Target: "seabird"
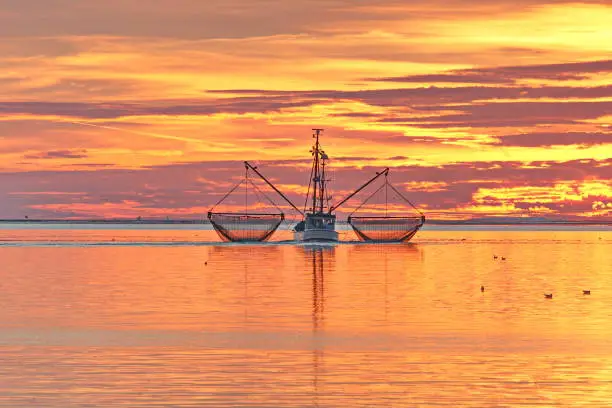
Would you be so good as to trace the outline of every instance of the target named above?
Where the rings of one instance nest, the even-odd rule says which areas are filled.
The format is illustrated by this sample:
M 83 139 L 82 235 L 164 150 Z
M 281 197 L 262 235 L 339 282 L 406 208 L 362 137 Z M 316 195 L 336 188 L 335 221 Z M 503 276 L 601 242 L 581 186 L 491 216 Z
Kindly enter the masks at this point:
M 553 294 L 552 293 L 550 294 L 544 294 L 545 298 L 550 299 L 554 298 L 553 297 Z
M 590 295 L 591 293 L 591 291 L 589 290 L 583 290 L 583 294 L 586 295 Z

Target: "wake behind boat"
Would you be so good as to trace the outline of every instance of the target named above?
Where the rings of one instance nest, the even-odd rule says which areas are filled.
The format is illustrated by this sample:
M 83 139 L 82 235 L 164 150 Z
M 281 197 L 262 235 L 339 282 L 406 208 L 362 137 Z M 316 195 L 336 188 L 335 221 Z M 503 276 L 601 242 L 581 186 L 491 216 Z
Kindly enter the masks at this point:
M 303 218 L 293 227 L 294 241 L 299 242 L 338 242 L 339 236 L 336 230 L 336 216 L 335 211 L 377 180 L 384 177 L 384 184 L 372 194 L 348 216 L 348 222 L 360 240 L 370 242 L 408 242 L 425 223 L 425 215 L 388 182 L 389 168 L 383 170 L 335 205 L 331 205 L 331 197 L 328 186 L 330 181 L 327 174 L 329 157 L 322 148 L 320 140 L 323 129 L 313 129 L 315 142 L 310 152 L 313 158 L 304 211 L 300 210 L 295 204 L 249 162 L 245 162 L 245 178 L 226 194 L 208 213 L 208 218 L 217 233 L 226 242 L 259 242 L 269 240 L 285 219 L 285 215 L 281 208 L 253 182 L 249 174 L 253 172 L 294 210 Z M 216 208 L 221 205 L 242 185 L 245 189 L 245 197 L 249 188 L 259 197 L 263 197 L 275 207 L 276 212 L 255 212 L 249 209 L 246 199 L 244 212 L 216 212 Z M 354 214 L 382 190 L 386 201 L 390 192 L 399 197 L 417 213 L 416 215 L 396 214 L 389 215 L 388 203 L 385 202 L 384 216 L 377 210 L 373 215 L 363 216 Z M 308 202 L 311 206 L 306 209 Z

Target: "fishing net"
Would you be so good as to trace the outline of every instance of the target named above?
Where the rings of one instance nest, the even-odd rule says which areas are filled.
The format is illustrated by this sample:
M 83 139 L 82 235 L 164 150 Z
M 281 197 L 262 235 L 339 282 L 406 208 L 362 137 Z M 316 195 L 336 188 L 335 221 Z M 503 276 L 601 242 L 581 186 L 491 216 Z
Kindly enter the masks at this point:
M 259 242 L 268 240 L 280 226 L 284 219 L 284 214 L 251 214 L 219 213 L 209 212 L 208 218 L 218 235 L 226 242 Z
M 375 216 L 365 217 L 353 216 L 348 218 L 348 222 L 361 241 L 383 242 L 401 242 L 410 240 L 418 231 L 424 223 L 424 217 L 419 216 L 397 217 Z
M 262 186 L 258 187 L 249 177 L 249 169 L 247 165 L 244 179 L 231 189 L 208 213 L 208 218 L 212 226 L 223 241 L 228 242 L 259 242 L 268 240 L 280 226 L 285 218 L 284 214 L 278 207 L 264 192 Z M 220 212 L 214 210 L 222 203 L 227 210 Z M 240 187 L 244 187 L 244 196 L 236 193 Z M 268 211 L 272 208 L 278 212 Z M 249 197 L 254 195 L 255 199 Z
M 373 193 L 350 214 L 347 221 L 360 240 L 370 242 L 407 242 L 414 236 L 425 223 L 425 216 L 420 210 L 388 181 L 386 174 L 384 184 Z M 365 213 L 364 216 L 358 213 Z

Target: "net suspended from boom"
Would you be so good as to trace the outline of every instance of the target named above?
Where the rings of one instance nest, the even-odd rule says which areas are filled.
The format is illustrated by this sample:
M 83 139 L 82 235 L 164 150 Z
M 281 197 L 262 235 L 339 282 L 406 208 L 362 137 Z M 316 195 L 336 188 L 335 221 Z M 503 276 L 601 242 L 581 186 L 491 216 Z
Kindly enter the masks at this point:
M 284 214 L 248 214 L 222 213 L 208 212 L 208 218 L 215 230 L 222 239 L 227 242 L 259 242 L 268 240 L 280 226 L 284 219 Z
M 361 241 L 381 242 L 405 242 L 410 240 L 418 231 L 424 223 L 424 217 L 420 216 L 408 217 L 410 216 L 400 217 L 366 217 L 352 216 L 347 220 Z
M 385 173 L 385 181 L 383 185 L 366 199 L 348 218 L 348 222 L 360 240 L 370 242 L 407 242 L 414 236 L 425 223 L 425 215 L 411 202 L 405 197 L 389 182 Z M 377 195 L 381 195 L 384 191 L 385 205 L 384 210 L 380 209 L 375 210 L 373 215 L 361 216 L 354 214 L 360 210 Z M 393 205 L 393 215 L 389 215 L 389 192 L 400 199 L 404 204 L 404 208 L 399 208 Z M 405 214 L 397 215 L 400 209 L 404 214 L 406 203 L 414 214 Z M 383 215 L 376 215 L 382 212 Z
M 208 212 L 208 218 L 217 233 L 224 242 L 258 242 L 267 241 L 279 227 L 285 218 L 284 213 L 278 208 L 274 202 L 265 195 L 249 177 L 249 171 L 250 167 L 245 163 L 246 170 L 244 179 L 235 186 Z M 227 201 L 234 192 L 244 185 L 245 198 L 244 205 L 244 212 L 218 212 L 214 211 L 216 207 Z M 249 187 L 252 187 L 251 192 L 255 194 L 260 201 L 265 200 L 279 212 L 275 213 L 249 211 L 248 204 Z

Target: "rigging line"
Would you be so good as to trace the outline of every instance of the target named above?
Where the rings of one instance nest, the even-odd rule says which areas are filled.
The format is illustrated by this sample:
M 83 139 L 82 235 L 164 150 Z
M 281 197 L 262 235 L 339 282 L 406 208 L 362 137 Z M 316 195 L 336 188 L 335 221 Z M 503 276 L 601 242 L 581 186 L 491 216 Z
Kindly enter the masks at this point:
M 328 209 L 330 208 L 331 204 L 332 195 L 330 194 L 330 190 L 328 187 L 326 197 L 326 205 Z M 331 174 L 329 174 L 329 178 L 326 180 L 330 182 L 330 183 L 334 181 L 334 179 L 333 181 L 335 173 L 333 169 L 332 167 L 332 169 L 327 171 Z
M 389 182 L 389 186 L 403 199 L 407 202 L 422 216 L 424 216 L 424 214 L 408 199 L 391 184 Z
M 366 204 L 367 204 L 370 199 L 379 192 L 386 186 L 384 184 L 375 191 L 361 204 L 349 215 L 349 218 L 356 212 L 360 209 Z
M 257 207 L 257 203 L 260 203 L 265 200 L 263 200 L 261 192 L 259 191 L 255 185 L 251 182 L 252 188 L 253 186 L 253 191 L 255 195 L 256 200 L 255 203 L 255 210 Z
M 255 193 L 259 199 L 260 196 L 264 198 L 273 206 L 282 213 L 283 213 L 282 209 L 281 209 L 276 205 L 274 201 L 270 199 L 270 198 L 253 183 L 253 181 L 249 180 L 249 182 L 252 186 L 254 189 Z
M 365 183 L 352 193 L 337 204 L 332 206 L 329 210 L 330 213 L 334 210 L 338 209 L 341 205 L 345 204 L 347 201 L 351 199 L 376 180 L 383 174 L 384 174 L 388 173 L 389 169 L 390 168 L 386 168 L 383 172 L 377 172 L 376 175 Z
M 385 217 L 389 216 L 388 215 L 388 184 L 389 186 L 388 178 L 388 174 L 386 174 L 385 177 Z
M 311 167 L 311 171 L 309 179 L 309 183 L 305 200 L 304 207 L 304 214 L 306 213 L 306 209 L 308 204 L 308 198 L 310 193 L 311 185 L 312 187 L 312 182 L 314 171 L 314 161 L 313 164 Z
M 238 188 L 240 187 L 240 185 L 245 181 L 243 180 L 242 180 L 238 183 L 227 193 L 211 208 L 209 212 L 213 212 L 214 209 L 220 204 L 228 197 Z
M 278 194 L 295 210 L 302 215 L 304 215 L 302 211 L 297 208 L 289 199 L 264 176 L 259 172 L 258 172 L 256 167 L 254 167 L 249 163 L 245 160 L 245 165 L 251 170 L 257 174 L 262 180 Z

